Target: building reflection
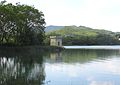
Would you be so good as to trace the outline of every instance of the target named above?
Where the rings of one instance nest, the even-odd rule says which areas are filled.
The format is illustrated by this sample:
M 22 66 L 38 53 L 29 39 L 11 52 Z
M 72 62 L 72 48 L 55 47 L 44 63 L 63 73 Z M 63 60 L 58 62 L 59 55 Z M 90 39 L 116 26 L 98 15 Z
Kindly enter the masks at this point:
M 52 61 L 53 62 L 62 62 L 62 53 L 60 52 L 56 52 L 54 53 L 50 53 L 50 58 Z

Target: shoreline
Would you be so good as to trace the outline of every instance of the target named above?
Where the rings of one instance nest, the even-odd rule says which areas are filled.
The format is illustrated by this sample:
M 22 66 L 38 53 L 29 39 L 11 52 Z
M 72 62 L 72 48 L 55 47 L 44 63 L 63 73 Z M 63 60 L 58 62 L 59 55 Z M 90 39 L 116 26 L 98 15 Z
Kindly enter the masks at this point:
M 8 50 L 20 51 L 18 50 L 23 51 L 21 50 L 27 51 L 36 50 L 37 51 L 44 52 L 48 51 L 46 52 L 53 52 L 60 51 L 64 49 L 64 47 L 50 46 L 39 46 L 35 45 L 37 46 L 0 46 L 0 50 L 6 50 L 10 51 Z

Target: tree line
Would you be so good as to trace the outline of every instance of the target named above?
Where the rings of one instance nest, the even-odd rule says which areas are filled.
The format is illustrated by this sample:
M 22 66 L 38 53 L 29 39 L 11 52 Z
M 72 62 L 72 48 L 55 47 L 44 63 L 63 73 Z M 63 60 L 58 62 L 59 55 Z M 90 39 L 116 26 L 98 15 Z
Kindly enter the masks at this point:
M 66 26 L 61 29 L 59 30 L 50 31 L 45 34 L 49 37 L 51 35 L 59 35 L 63 37 L 63 45 L 116 45 L 120 44 L 120 42 L 119 37 L 120 33 L 116 33 L 111 31 L 106 30 L 94 29 L 88 27 L 82 26 L 76 27 L 78 26 Z M 50 42 L 48 40 L 50 39 L 46 39 L 46 42 Z
M 14 5 L 10 3 L 6 3 L 6 1 L 1 1 L 0 4 L 0 45 L 42 45 L 44 40 L 45 34 L 45 30 L 44 32 L 45 26 L 45 21 L 43 12 L 40 11 L 36 9 L 32 6 L 24 5 L 19 4 L 21 3 L 17 3 Z

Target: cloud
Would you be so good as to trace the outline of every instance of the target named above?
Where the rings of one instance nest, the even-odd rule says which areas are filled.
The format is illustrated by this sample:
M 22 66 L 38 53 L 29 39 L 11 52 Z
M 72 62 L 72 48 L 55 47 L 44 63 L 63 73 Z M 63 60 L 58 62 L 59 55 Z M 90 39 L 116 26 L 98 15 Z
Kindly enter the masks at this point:
M 97 28 L 101 29 L 105 29 L 115 31 L 120 31 L 120 24 L 119 26 L 120 18 L 120 10 L 119 12 L 120 6 L 120 0 L 29 0 L 31 1 L 25 0 L 20 0 L 22 1 L 16 0 L 6 0 L 13 3 L 18 2 L 24 3 L 27 4 L 33 5 L 38 9 L 43 11 L 44 12 L 47 25 L 75 25 L 80 26 L 78 25 L 83 25 L 97 29 Z
M 83 68 L 81 67 L 84 67 L 80 64 L 70 64 L 72 65 L 67 64 L 63 63 L 65 64 L 59 64 L 55 63 L 57 64 L 52 64 L 46 63 L 46 69 L 50 69 L 49 70 L 49 72 L 62 74 L 66 75 L 66 76 L 74 78 L 79 77 L 79 75 L 80 75 Z M 75 65 L 76 65 L 76 66 L 75 67 Z M 66 67 L 67 67 L 67 68 L 66 69 Z M 46 71 L 47 71 L 48 70 L 46 70 Z

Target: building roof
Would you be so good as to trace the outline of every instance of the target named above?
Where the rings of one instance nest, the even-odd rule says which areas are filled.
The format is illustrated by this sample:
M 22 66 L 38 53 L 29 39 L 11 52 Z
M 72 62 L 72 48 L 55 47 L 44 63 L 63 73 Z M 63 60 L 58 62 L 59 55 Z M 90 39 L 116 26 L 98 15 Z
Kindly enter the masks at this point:
M 50 39 L 62 39 L 62 36 L 50 36 Z

